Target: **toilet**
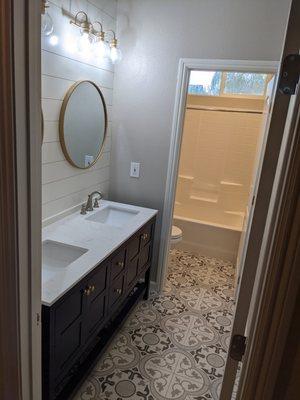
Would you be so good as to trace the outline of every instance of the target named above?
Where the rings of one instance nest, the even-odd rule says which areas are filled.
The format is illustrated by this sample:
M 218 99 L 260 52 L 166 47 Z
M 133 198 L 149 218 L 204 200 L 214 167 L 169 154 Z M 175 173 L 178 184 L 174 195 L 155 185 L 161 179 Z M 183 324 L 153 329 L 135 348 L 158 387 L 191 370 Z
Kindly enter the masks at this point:
M 171 237 L 170 241 L 171 247 L 172 247 L 182 241 L 183 234 L 181 229 L 178 227 L 174 225 L 172 226 Z

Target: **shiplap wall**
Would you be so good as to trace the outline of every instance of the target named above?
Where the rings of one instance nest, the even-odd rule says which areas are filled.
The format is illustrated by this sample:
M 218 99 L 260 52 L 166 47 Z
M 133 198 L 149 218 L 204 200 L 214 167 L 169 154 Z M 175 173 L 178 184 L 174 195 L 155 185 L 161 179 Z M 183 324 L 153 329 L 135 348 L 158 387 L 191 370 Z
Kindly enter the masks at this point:
M 85 11 L 92 21 L 100 21 L 103 25 L 105 30 L 111 29 L 115 30 L 116 22 L 116 12 L 117 0 L 52 0 L 48 11 L 54 21 L 55 33 L 59 38 L 59 43 L 55 46 L 51 46 L 48 38 L 42 38 L 42 106 L 44 118 L 44 139 L 42 149 L 42 187 L 43 217 L 44 221 L 78 205 L 86 200 L 88 193 L 94 190 L 99 190 L 107 197 L 109 185 L 109 175 L 111 140 L 111 116 L 113 89 L 113 67 L 109 61 L 98 61 L 94 55 L 88 57 L 81 55 L 77 52 L 71 53 L 68 46 L 66 45 L 68 36 L 78 36 L 80 31 L 70 24 L 69 19 L 64 13 L 76 14 L 79 10 Z M 58 127 L 60 109 L 66 92 L 74 82 L 85 79 L 92 80 L 101 88 L 107 105 L 109 125 L 107 138 L 102 156 L 92 168 L 85 170 L 74 168 L 66 161 L 60 146 Z

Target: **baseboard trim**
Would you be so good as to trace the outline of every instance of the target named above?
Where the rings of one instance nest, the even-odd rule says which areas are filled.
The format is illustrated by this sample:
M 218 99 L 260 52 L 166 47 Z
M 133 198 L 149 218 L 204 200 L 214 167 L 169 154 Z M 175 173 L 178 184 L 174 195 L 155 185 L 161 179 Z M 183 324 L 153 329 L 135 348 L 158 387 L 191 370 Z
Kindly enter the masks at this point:
M 154 281 L 151 281 L 150 284 L 150 293 L 153 293 L 158 294 L 159 292 L 158 287 L 159 289 L 158 284 L 158 282 Z

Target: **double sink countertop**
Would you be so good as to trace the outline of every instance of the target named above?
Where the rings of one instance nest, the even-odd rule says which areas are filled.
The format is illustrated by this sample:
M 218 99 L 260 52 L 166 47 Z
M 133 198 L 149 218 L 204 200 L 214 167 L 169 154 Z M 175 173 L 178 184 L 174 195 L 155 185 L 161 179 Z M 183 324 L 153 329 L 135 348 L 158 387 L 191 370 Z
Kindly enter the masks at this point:
M 158 211 L 156 210 L 108 201 L 101 200 L 100 207 L 82 216 L 78 211 L 43 228 L 42 239 L 42 303 L 47 306 L 51 306 L 55 302 L 112 253 L 146 223 L 156 215 Z

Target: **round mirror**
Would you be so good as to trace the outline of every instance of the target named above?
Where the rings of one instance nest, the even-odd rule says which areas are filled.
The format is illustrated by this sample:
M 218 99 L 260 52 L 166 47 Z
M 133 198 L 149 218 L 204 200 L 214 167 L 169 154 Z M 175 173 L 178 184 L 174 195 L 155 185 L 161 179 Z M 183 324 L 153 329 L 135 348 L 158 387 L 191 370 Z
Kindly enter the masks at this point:
M 64 99 L 60 115 L 60 121 L 59 125 L 61 145 L 66 159 L 75 167 L 84 169 L 89 168 L 97 161 L 101 154 L 106 136 L 107 126 L 107 113 L 104 98 L 101 92 L 97 85 L 90 81 L 81 81 L 74 84 L 69 90 Z

